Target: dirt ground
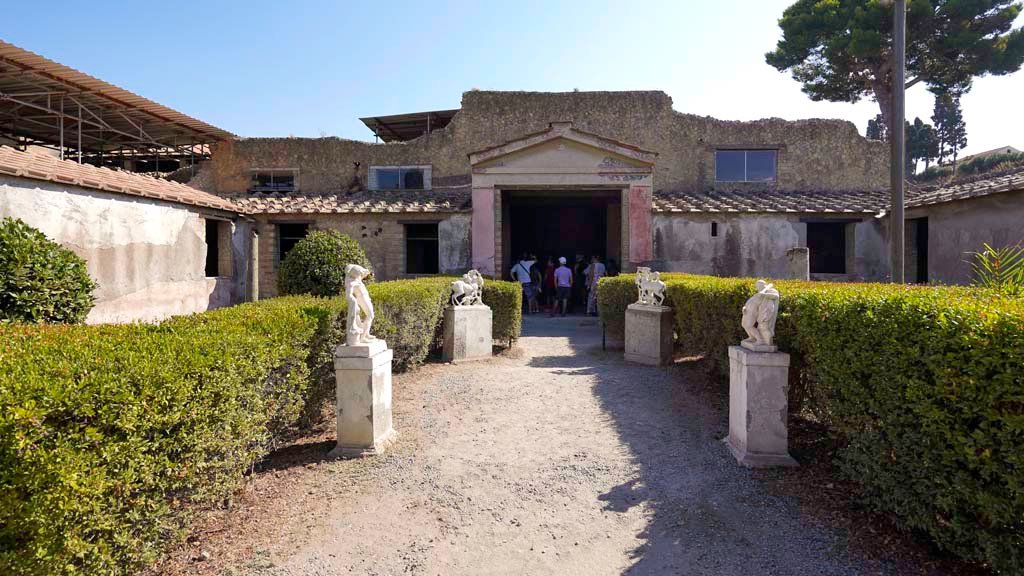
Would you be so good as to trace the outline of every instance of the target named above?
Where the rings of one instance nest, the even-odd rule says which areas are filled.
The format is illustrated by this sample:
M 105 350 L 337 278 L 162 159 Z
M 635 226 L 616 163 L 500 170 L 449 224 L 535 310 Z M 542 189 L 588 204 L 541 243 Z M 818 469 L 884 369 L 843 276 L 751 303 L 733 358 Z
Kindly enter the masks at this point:
M 720 440 L 727 433 L 727 414 L 720 392 L 710 392 L 701 371 L 683 362 L 667 370 L 624 363 L 621 350 L 601 350 L 600 329 L 595 319 L 526 317 L 523 337 L 515 349 L 484 363 L 456 365 L 432 364 L 394 379 L 395 426 L 400 438 L 387 455 L 363 460 L 326 461 L 334 440 L 331 426 L 270 456 L 229 509 L 207 512 L 188 541 L 150 572 L 161 575 L 304 576 L 430 574 L 618 574 L 767 575 L 926 574 L 965 573 L 945 560 L 934 561 L 926 549 L 874 516 L 850 516 L 845 492 L 822 479 L 823 464 L 813 464 L 807 473 L 751 471 L 738 466 Z M 802 493 L 819 485 L 823 496 L 803 502 Z M 865 538 L 868 526 L 878 519 L 882 536 Z M 833 496 L 838 505 L 821 505 Z

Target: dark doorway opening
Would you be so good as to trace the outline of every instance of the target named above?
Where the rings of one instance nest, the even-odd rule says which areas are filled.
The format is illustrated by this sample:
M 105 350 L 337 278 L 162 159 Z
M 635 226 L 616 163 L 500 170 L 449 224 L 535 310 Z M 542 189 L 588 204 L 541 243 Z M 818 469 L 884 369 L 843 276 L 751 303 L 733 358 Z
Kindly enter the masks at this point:
M 928 217 L 908 219 L 906 229 L 906 255 L 905 273 L 907 282 L 924 284 L 928 282 Z
M 503 191 L 503 261 L 505 274 L 524 252 L 530 252 L 541 258 L 565 256 L 571 264 L 579 254 L 587 258 L 596 254 L 606 261 L 610 257 L 620 263 L 621 229 L 621 192 L 617 190 L 593 191 Z
M 847 252 L 846 239 L 846 223 L 838 222 L 813 222 L 807 224 L 807 246 L 809 250 L 810 268 L 810 274 L 846 274 L 846 256 Z
M 406 223 L 405 227 L 406 245 L 406 274 L 439 274 L 439 246 L 438 223 Z

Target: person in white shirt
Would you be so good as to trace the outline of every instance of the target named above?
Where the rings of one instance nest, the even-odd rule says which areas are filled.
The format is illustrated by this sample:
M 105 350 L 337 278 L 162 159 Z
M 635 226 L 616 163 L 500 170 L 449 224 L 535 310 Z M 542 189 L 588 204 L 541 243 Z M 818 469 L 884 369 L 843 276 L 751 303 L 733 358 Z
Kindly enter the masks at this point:
M 521 260 L 514 265 L 510 272 L 511 277 L 520 283 L 522 287 L 524 308 L 526 314 L 530 314 L 531 310 L 531 303 L 535 297 L 535 288 L 531 274 L 531 269 L 535 263 L 528 253 L 524 253 Z
M 597 316 L 597 289 L 598 281 L 605 275 L 606 271 L 605 265 L 600 262 L 600 258 L 596 255 L 594 255 L 588 268 L 587 277 L 588 298 L 587 303 L 587 313 L 593 316 Z

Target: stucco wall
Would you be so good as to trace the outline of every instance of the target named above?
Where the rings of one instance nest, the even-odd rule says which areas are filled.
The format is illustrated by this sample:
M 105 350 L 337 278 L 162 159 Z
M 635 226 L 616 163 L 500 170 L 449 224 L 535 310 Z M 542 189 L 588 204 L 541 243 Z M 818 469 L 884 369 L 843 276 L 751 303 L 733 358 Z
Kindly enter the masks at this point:
M 244 298 L 246 284 L 230 279 L 205 277 L 205 225 L 201 214 L 179 205 L 123 196 L 17 177 L 0 177 L 0 217 L 15 217 L 40 230 L 50 238 L 71 249 L 86 260 L 89 273 L 98 284 L 95 294 L 97 303 L 86 320 L 91 323 L 159 320 L 172 315 L 196 312 L 230 304 Z M 234 267 L 236 272 L 246 270 L 247 250 L 243 253 L 236 252 Z M 245 243 L 237 241 L 236 251 Z M 236 273 L 233 278 L 245 277 Z
M 337 230 L 356 240 L 366 253 L 373 266 L 374 275 L 377 280 L 393 280 L 405 276 L 405 237 L 404 222 L 438 222 L 440 267 L 443 274 L 464 272 L 470 268 L 470 215 L 465 213 L 449 214 L 425 213 L 393 214 L 344 214 L 256 215 L 259 238 L 259 298 L 268 298 L 278 295 L 277 286 L 278 252 L 277 223 L 307 223 L 310 230 Z
M 359 161 L 358 175 L 364 185 L 369 165 L 432 164 L 434 185 L 469 184 L 469 154 L 547 128 L 550 122 L 569 121 L 577 128 L 658 152 L 654 189 L 699 191 L 714 186 L 714 148 L 722 146 L 779 147 L 778 181 L 771 186 L 795 190 L 884 189 L 887 185 L 888 152 L 883 143 L 864 140 L 852 123 L 838 120 L 815 120 L 789 121 L 770 119 L 748 122 L 725 121 L 674 111 L 670 97 L 662 92 L 589 92 L 547 93 L 470 91 L 463 94 L 461 110 L 447 127 L 407 143 L 379 144 L 335 138 L 249 138 L 216 146 L 210 165 L 204 168 L 204 180 L 213 192 L 229 195 L 244 194 L 249 185 L 250 169 L 290 168 L 299 170 L 299 189 L 307 193 L 330 192 L 346 189 L 357 173 L 354 164 Z
M 653 221 L 654 235 L 654 265 L 662 270 L 722 276 L 761 276 L 775 278 L 785 278 L 791 275 L 786 251 L 796 247 L 806 247 L 807 225 L 796 215 L 758 214 L 729 215 L 719 214 L 656 214 Z M 849 273 L 842 278 L 848 280 L 880 280 L 884 271 L 877 263 L 884 246 L 881 227 L 873 217 L 866 216 L 859 222 L 851 222 L 853 239 Z M 717 223 L 718 236 L 711 236 L 712 221 Z
M 1013 246 L 1024 241 L 1024 190 L 1002 193 L 908 210 L 905 217 L 909 218 L 928 217 L 928 280 L 932 283 L 955 284 L 969 284 L 972 280 L 971 265 L 972 253 L 982 250 L 984 242 L 996 247 Z M 908 260 L 908 267 L 914 264 Z

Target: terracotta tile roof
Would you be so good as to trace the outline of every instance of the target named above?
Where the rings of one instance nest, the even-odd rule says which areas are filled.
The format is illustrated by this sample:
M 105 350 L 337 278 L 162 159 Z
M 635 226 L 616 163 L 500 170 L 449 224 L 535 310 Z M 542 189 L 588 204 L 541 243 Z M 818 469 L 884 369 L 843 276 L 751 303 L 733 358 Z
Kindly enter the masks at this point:
M 890 194 L 886 191 L 799 191 L 738 189 L 728 190 L 723 189 L 697 192 L 659 191 L 654 192 L 653 205 L 655 212 L 675 213 L 686 212 L 769 213 L 877 213 L 887 208 Z
M 984 178 L 979 178 L 972 181 L 956 183 L 940 187 L 922 187 L 907 193 L 907 207 L 915 207 L 926 206 L 946 202 L 990 195 L 996 193 L 1019 190 L 1024 190 L 1024 167 L 1020 167 L 1009 173 L 1005 173 Z
M 309 195 L 281 193 L 257 193 L 235 200 L 240 207 L 251 213 L 289 214 L 312 213 L 417 213 L 430 212 L 445 213 L 466 211 L 471 208 L 471 186 L 455 187 L 416 191 L 375 191 L 370 190 Z
M 244 211 L 229 200 L 179 183 L 130 172 L 92 166 L 37 153 L 23 152 L 7 146 L 0 146 L 0 174 L 53 182 L 63 184 L 195 206 L 211 208 L 238 213 Z

